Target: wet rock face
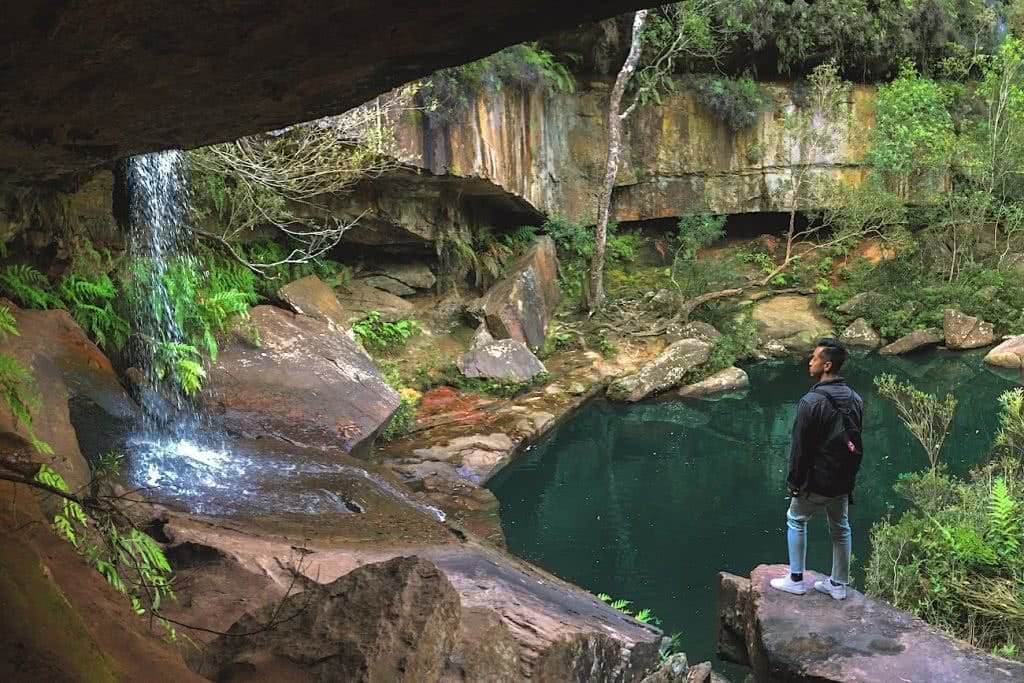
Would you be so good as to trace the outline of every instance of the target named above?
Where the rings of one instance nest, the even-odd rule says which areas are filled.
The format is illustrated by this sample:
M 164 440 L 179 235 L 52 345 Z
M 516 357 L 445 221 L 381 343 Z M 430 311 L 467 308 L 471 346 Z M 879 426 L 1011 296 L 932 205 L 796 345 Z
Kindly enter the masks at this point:
M 210 370 L 208 400 L 213 412 L 222 416 L 227 430 L 246 437 L 274 437 L 302 446 L 359 453 L 368 448 L 377 430 L 388 421 L 400 402 L 398 394 L 386 384 L 372 360 L 345 334 L 318 320 L 293 314 L 271 306 L 258 306 L 252 309 L 249 323 L 257 330 L 260 346 L 256 346 L 239 331 L 225 347 Z
M 418 7 L 361 0 L 325 7 L 310 5 L 285 11 L 280 7 L 247 0 L 198 4 L 185 13 L 172 4 L 150 4 L 128 12 L 110 0 L 88 0 L 71 4 L 29 0 L 6 7 L 0 27 L 0 43 L 10 47 L 0 67 L 0 113 L 0 176 L 6 184 L 34 184 L 64 179 L 128 155 L 172 147 L 187 148 L 232 139 L 347 110 L 385 91 L 446 66 L 472 61 L 502 47 L 642 6 L 627 0 L 597 0 L 581 6 L 553 5 L 535 0 L 488 3 L 455 2 Z
M 945 311 L 944 320 L 944 333 L 947 346 L 952 349 L 959 350 L 972 349 L 990 345 L 995 341 L 993 324 L 951 309 Z
M 326 585 L 312 584 L 302 593 L 285 598 L 279 613 L 274 603 L 241 617 L 228 633 L 251 633 L 269 625 L 276 616 L 294 617 L 272 629 L 244 638 L 224 636 L 212 642 L 205 652 L 205 664 L 199 673 L 215 680 L 271 680 L 266 676 L 287 673 L 304 681 L 438 681 L 458 637 L 461 609 L 459 596 L 443 573 L 433 564 L 417 557 L 400 557 L 361 567 Z
M 408 161 L 438 174 L 487 179 L 546 214 L 581 217 L 593 212 L 593 189 L 603 178 L 607 144 L 606 124 L 609 80 L 581 85 L 576 92 L 550 94 L 542 90 L 504 89 L 468 106 L 446 126 L 433 126 L 422 120 L 402 120 L 397 131 Z M 614 218 L 622 222 L 674 217 L 694 212 L 735 213 L 779 210 L 790 202 L 785 186 L 790 174 L 784 122 L 771 112 L 799 105 L 798 88 L 783 84 L 761 84 L 778 105 L 763 112 L 757 124 L 739 135 L 729 129 L 725 121 L 708 108 L 694 89 L 680 88 L 665 97 L 660 107 L 645 107 L 627 120 L 624 133 L 632 152 L 623 158 L 615 189 Z M 821 155 L 812 161 L 817 171 L 837 182 L 854 184 L 862 178 L 863 143 L 848 135 L 833 153 Z M 873 126 L 874 88 L 860 85 L 849 92 L 850 133 Z
M 524 343 L 534 352 L 544 345 L 547 326 L 560 299 L 560 292 L 557 281 L 558 265 L 554 242 L 550 237 L 544 236 L 537 240 L 529 250 L 507 268 L 506 275 L 487 292 L 473 307 L 484 320 L 490 333 L 497 339 L 513 339 Z
M 883 355 L 900 355 L 913 352 L 940 344 L 943 340 L 943 331 L 936 328 L 930 328 L 925 330 L 917 330 L 880 349 L 879 353 Z
M 0 352 L 10 355 L 34 375 L 42 401 L 39 409 L 33 412 L 33 429 L 37 437 L 54 448 L 54 456 L 39 456 L 62 474 L 73 491 L 89 481 L 89 468 L 81 450 L 72 418 L 80 415 L 91 430 L 103 429 L 121 424 L 126 427 L 137 415 L 137 408 L 120 384 L 109 360 L 87 336 L 65 310 L 22 310 L 9 301 L 0 300 L 15 316 L 19 333 L 0 341 Z M 0 414 L 0 433 L 14 433 L 21 437 L 29 436 L 24 427 L 16 423 L 9 410 L 4 409 Z
M 912 680 L 964 683 L 979 681 L 1004 682 L 1024 680 L 1024 664 L 993 657 L 946 636 L 911 615 L 851 590 L 847 599 L 839 602 L 813 590 L 812 583 L 825 577 L 809 571 L 803 575 L 809 589 L 807 595 L 795 596 L 769 588 L 768 581 L 789 571 L 784 565 L 761 565 L 752 572 L 749 580 L 723 573 L 720 577 L 719 610 L 721 653 L 751 666 L 756 680 L 807 680 L 841 683 Z

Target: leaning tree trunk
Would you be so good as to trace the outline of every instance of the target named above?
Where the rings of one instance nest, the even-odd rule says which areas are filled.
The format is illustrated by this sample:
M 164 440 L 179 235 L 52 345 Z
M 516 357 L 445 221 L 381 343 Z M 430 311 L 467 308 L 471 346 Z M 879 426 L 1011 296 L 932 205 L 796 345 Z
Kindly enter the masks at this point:
M 640 10 L 635 13 L 630 51 L 618 74 L 611 93 L 608 118 L 608 152 L 604 182 L 599 197 L 598 214 L 588 293 L 588 309 L 592 313 L 599 309 L 604 300 L 603 271 L 612 192 L 617 175 L 621 149 L 622 121 L 633 111 L 631 106 L 625 113 L 620 113 L 621 105 L 626 86 L 636 69 L 641 56 L 642 46 L 642 30 L 649 10 Z

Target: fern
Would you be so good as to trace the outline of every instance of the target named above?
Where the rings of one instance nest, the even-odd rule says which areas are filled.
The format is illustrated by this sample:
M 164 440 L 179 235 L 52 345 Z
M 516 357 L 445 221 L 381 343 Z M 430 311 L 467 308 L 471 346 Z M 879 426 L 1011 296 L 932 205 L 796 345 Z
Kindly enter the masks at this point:
M 54 529 L 74 546 L 78 548 L 80 537 L 75 525 L 87 526 L 87 521 L 85 513 L 81 506 L 76 502 L 62 497 L 63 502 L 61 511 L 55 515 L 53 525 Z M 68 487 L 63 477 L 48 465 L 42 464 L 34 477 L 37 481 L 58 490 L 68 492 Z
M 13 314 L 7 306 L 2 306 L 0 309 L 0 340 L 6 339 L 10 335 L 18 336 L 17 323 L 16 319 Z
M 31 266 L 22 264 L 6 266 L 0 269 L 0 290 L 6 295 L 13 299 L 23 307 L 41 309 L 59 308 L 63 307 L 59 298 L 52 293 L 50 283 L 46 276 Z
M 995 546 L 997 552 L 1004 557 L 1015 556 L 1020 550 L 1020 538 L 1022 534 L 1021 519 L 1018 504 L 1009 493 L 1004 477 L 999 477 L 994 480 L 989 499 L 988 519 L 989 527 L 988 534 L 990 542 Z

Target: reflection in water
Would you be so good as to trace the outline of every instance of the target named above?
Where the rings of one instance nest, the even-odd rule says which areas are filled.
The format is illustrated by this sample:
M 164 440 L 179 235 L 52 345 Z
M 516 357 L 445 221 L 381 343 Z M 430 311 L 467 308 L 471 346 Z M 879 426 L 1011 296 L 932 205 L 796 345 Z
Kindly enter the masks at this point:
M 620 405 L 600 401 L 592 403 L 497 476 L 490 485 L 500 502 L 503 528 L 512 551 L 590 590 L 632 600 L 635 606 L 651 608 L 663 621 L 666 632 L 680 631 L 691 661 L 713 658 L 716 572 L 723 570 L 745 575 L 758 564 L 785 562 L 785 483 L 790 431 L 798 399 L 810 385 L 803 363 L 758 364 L 750 369 L 752 387 L 748 392 L 710 400 Z M 954 472 L 963 472 L 987 452 L 997 419 L 996 396 L 1015 385 L 982 367 L 979 355 L 930 355 L 924 359 L 860 356 L 852 358 L 847 377 L 865 398 L 865 459 L 850 520 L 854 530 L 855 582 L 862 578 L 871 523 L 900 508 L 891 488 L 900 473 L 926 467 L 926 457 L 892 410 L 873 390 L 872 376 L 890 371 L 929 391 L 952 391 L 961 402 L 944 455 Z M 817 571 L 830 570 L 831 548 L 824 520 L 811 522 L 808 566 Z

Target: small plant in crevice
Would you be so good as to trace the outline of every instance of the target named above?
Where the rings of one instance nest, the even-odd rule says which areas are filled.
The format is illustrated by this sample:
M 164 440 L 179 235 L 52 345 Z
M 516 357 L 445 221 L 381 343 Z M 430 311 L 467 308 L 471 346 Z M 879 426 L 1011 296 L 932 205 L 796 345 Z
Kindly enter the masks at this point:
M 402 319 L 392 322 L 382 319 L 378 311 L 369 311 L 366 316 L 353 324 L 351 329 L 361 344 L 368 349 L 379 351 L 392 351 L 398 348 L 405 346 L 409 339 L 421 331 L 421 327 L 418 321 L 410 319 Z
M 504 398 L 511 398 L 533 387 L 541 385 L 547 382 L 549 378 L 548 373 L 540 373 L 532 378 L 521 382 L 507 381 L 485 378 L 472 378 L 464 376 L 456 364 L 452 363 L 439 368 L 436 372 L 421 375 L 419 389 L 423 392 L 437 386 L 449 386 L 461 391 L 475 393 Z
M 585 337 L 587 346 L 596 350 L 602 354 L 605 358 L 611 359 L 618 355 L 619 350 L 617 346 L 608 339 L 605 330 L 595 330 Z
M 662 622 L 648 607 L 635 611 L 631 608 L 633 602 L 623 599 L 614 599 L 606 593 L 599 593 L 595 596 L 604 603 L 644 624 L 660 627 Z M 662 645 L 659 651 L 660 658 L 664 660 L 676 653 L 681 652 L 681 633 L 675 632 Z
M 379 434 L 381 440 L 385 442 L 394 440 L 409 433 L 415 425 L 416 414 L 422 394 L 417 390 L 407 386 L 400 373 L 397 363 L 391 362 L 380 362 L 379 367 L 386 382 L 399 393 L 400 403 L 391 419 Z

